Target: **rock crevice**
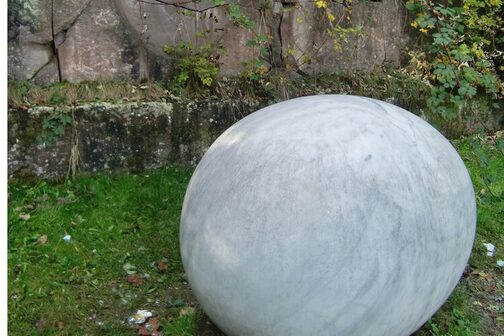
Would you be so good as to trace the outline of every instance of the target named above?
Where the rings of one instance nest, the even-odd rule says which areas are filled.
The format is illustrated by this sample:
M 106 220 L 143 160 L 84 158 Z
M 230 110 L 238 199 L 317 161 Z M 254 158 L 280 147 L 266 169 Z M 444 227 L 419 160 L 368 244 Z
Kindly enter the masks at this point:
M 29 6 L 19 0 L 9 0 L 9 79 L 34 79 L 37 71 L 55 71 L 43 77 L 48 81 L 66 80 L 73 82 L 102 79 L 167 79 L 173 75 L 174 63 L 163 51 L 163 45 L 175 45 L 186 42 L 196 47 L 207 44 L 219 44 L 225 51 L 220 54 L 220 75 L 225 76 L 239 75 L 246 67 L 246 63 L 255 61 L 257 51 L 247 46 L 247 41 L 256 38 L 259 33 L 269 35 L 269 63 L 272 68 L 284 68 L 288 65 L 307 73 L 313 73 L 340 70 L 367 70 L 386 65 L 398 66 L 402 51 L 409 40 L 404 23 L 404 7 L 401 0 L 384 0 L 380 2 L 354 1 L 351 18 L 347 24 L 363 26 L 362 35 L 350 36 L 341 51 L 334 52 L 332 41 L 328 36 L 324 13 L 309 0 L 272 0 L 264 1 L 238 0 L 241 11 L 254 22 L 265 20 L 259 28 L 247 29 L 231 24 L 228 6 L 215 6 L 211 1 L 203 1 L 192 6 L 180 4 L 191 9 L 192 15 L 187 15 L 182 8 L 157 2 L 141 2 L 134 0 L 29 0 Z M 341 15 L 344 5 L 332 4 L 331 10 L 337 18 Z M 52 56 L 56 56 L 56 66 L 46 67 Z

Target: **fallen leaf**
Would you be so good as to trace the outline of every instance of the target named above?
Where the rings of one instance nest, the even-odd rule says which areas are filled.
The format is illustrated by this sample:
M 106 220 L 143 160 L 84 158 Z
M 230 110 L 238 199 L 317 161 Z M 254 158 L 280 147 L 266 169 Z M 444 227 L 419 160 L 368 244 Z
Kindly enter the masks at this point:
M 31 217 L 30 215 L 25 213 L 21 213 L 19 216 L 20 219 L 25 220 L 25 221 L 30 219 Z
M 471 268 L 468 264 L 464 270 L 463 275 L 463 277 L 466 277 L 472 275 L 473 269 L 471 269 Z
M 157 265 L 157 267 L 160 272 L 168 270 L 167 269 L 167 265 L 164 263 L 160 261 L 159 261 Z
M 192 315 L 194 313 L 195 309 L 192 307 L 185 307 L 180 310 L 179 315 L 180 317 L 188 315 Z
M 489 285 L 484 287 L 484 290 L 487 292 L 495 292 L 497 288 L 496 287 L 495 285 L 491 284 Z
M 17 207 L 13 209 L 15 210 L 14 211 L 18 212 L 22 210 L 22 207 Z
M 29 205 L 25 205 L 24 207 L 29 210 L 32 210 L 36 207 L 34 205 L 28 204 Z
M 47 323 L 44 319 L 40 318 L 42 319 L 37 320 L 35 324 L 35 326 L 38 328 L 36 329 L 42 330 L 46 328 Z
M 483 271 L 479 271 L 476 273 L 475 274 L 482 278 L 485 278 L 489 275 Z
M 130 284 L 131 283 L 136 286 L 140 286 L 143 282 L 143 281 L 140 275 L 135 273 L 136 274 L 130 274 L 127 276 L 127 280 Z
M 478 275 L 483 271 L 476 269 L 469 274 L 471 275 Z
M 61 206 L 62 205 L 69 203 L 68 199 L 62 197 L 58 197 L 57 200 L 57 205 Z
M 41 235 L 37 240 L 37 244 L 42 245 L 46 243 L 48 239 L 47 235 Z
M 65 322 L 60 320 L 61 321 L 56 321 L 55 323 L 55 327 L 57 327 L 59 329 L 63 329 L 65 326 Z
M 137 327 L 138 329 L 138 335 L 149 336 L 159 336 L 163 335 L 158 331 L 160 325 L 159 318 L 160 317 L 152 317 L 147 320 L 145 324 L 142 325 Z

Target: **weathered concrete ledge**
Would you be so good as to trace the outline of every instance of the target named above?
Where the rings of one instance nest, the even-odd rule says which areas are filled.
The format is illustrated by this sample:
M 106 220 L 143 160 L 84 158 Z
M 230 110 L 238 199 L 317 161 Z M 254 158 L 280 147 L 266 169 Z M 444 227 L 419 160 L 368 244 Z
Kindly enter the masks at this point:
M 8 143 L 8 170 L 9 178 L 33 177 L 42 178 L 57 178 L 67 175 L 72 147 L 77 147 L 79 154 L 79 172 L 106 172 L 110 173 L 127 172 L 136 173 L 162 167 L 169 164 L 192 166 L 196 164 L 209 146 L 221 133 L 236 121 L 262 107 L 260 104 L 226 101 L 194 101 L 179 99 L 174 99 L 168 102 L 152 102 L 119 104 L 101 103 L 88 104 L 72 107 L 33 107 L 26 110 L 10 109 L 8 113 L 9 138 Z M 58 126 L 64 126 L 62 135 L 56 135 Z M 56 115 L 65 117 L 68 123 L 60 122 Z M 52 126 L 48 126 L 48 120 L 52 120 Z

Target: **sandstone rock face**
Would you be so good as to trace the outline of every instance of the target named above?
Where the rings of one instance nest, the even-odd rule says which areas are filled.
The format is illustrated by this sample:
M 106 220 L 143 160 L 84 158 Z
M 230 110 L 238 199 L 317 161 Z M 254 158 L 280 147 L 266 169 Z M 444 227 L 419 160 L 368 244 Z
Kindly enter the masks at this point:
M 270 36 L 272 59 L 270 63 L 277 63 L 275 52 L 279 52 L 284 60 L 291 59 L 290 63 L 308 72 L 316 72 L 333 71 L 337 69 L 369 69 L 386 64 L 398 66 L 400 58 L 399 51 L 402 44 L 406 43 L 407 37 L 404 32 L 405 10 L 400 0 L 386 0 L 382 2 L 360 2 L 356 1 L 349 21 L 345 26 L 362 26 L 361 35 L 350 35 L 348 42 L 341 41 L 343 47 L 341 51 L 335 51 L 332 42 L 326 31 L 328 24 L 322 12 L 315 8 L 313 1 L 306 0 L 294 1 L 266 1 L 267 5 L 254 1 L 240 1 L 242 12 L 257 23 L 254 29 L 250 30 L 230 25 L 223 7 L 207 10 L 204 14 L 180 15 L 180 8 L 141 3 L 134 0 L 116 1 L 117 6 L 130 27 L 150 51 L 162 56 L 162 46 L 167 45 L 175 45 L 183 41 L 189 41 L 196 45 L 221 41 L 225 49 L 229 51 L 221 56 L 221 75 L 235 75 L 244 68 L 244 63 L 258 57 L 257 52 L 254 48 L 246 47 L 247 41 L 262 33 Z M 343 5 L 333 4 L 331 9 L 339 19 L 344 14 Z M 212 6 L 208 1 L 190 8 L 204 9 Z M 198 32 L 205 32 L 205 38 L 197 38 Z
M 22 80 L 30 80 L 36 78 L 39 71 L 40 71 L 52 62 L 53 62 L 54 58 L 52 47 L 49 42 L 44 44 L 29 41 L 30 33 L 23 28 L 19 30 L 18 43 L 9 44 L 8 49 L 9 62 L 8 63 L 8 73 L 11 78 Z M 57 79 L 57 68 L 55 74 Z
M 285 46 L 284 51 L 292 50 L 291 55 L 284 55 L 303 70 L 311 73 L 316 72 L 331 72 L 337 69 L 352 70 L 350 69 L 370 70 L 377 66 L 389 65 L 398 67 L 400 60 L 400 48 L 408 43 L 408 37 L 405 32 L 406 10 L 402 1 L 398 0 L 386 0 L 378 2 L 364 1 L 354 1 L 351 14 L 346 15 L 342 4 L 332 4 L 331 9 L 336 18 L 336 22 L 342 21 L 345 27 L 353 27 L 360 26 L 362 31 L 358 34 L 347 34 L 348 41 L 340 40 L 341 49 L 335 50 L 333 40 L 327 33 L 328 22 L 321 11 L 315 8 L 313 1 L 301 0 L 296 6 L 286 7 L 282 28 Z
M 55 34 L 66 31 L 74 24 L 76 19 L 83 13 L 84 9 L 88 7 L 93 0 L 53 0 L 53 22 Z
M 120 0 L 9 0 L 9 78 L 48 82 L 59 80 L 77 81 L 103 79 L 164 79 L 173 75 L 175 60 L 163 52 L 163 45 L 176 46 L 183 42 L 194 46 L 195 50 L 204 45 L 215 45 L 220 67 L 220 75 L 237 75 L 259 57 L 259 48 L 247 43 L 260 36 L 268 36 L 265 46 L 270 53 L 265 57 L 266 67 L 291 67 L 310 73 L 335 71 L 339 69 L 352 70 L 367 70 L 386 65 L 399 66 L 401 48 L 409 42 L 405 30 L 406 11 L 402 0 L 365 1 L 361 0 L 353 1 L 352 13 L 346 18 L 343 4 L 333 3 L 330 9 L 339 23 L 343 21 L 345 27 L 362 26 L 361 34 L 348 36 L 348 40 L 340 39 L 341 50 L 335 50 L 333 40 L 327 33 L 328 24 L 325 12 L 314 7 L 314 2 L 309 0 L 271 0 L 263 1 L 239 0 L 240 12 L 256 23 L 253 28 L 239 27 L 230 21 L 229 6 L 215 6 L 213 1 L 173 3 L 169 5 L 154 1 Z
M 245 46 L 247 40 L 253 38 L 253 33 L 249 30 L 234 26 L 230 23 L 226 7 L 215 7 L 211 1 L 203 1 L 196 4 L 184 4 L 188 8 L 202 11 L 204 12 L 192 12 L 179 7 L 141 2 L 134 0 L 116 0 L 115 4 L 128 26 L 143 46 L 151 53 L 160 58 L 169 58 L 162 50 L 165 45 L 175 46 L 183 42 L 189 43 L 197 48 L 202 45 L 208 44 L 221 45 L 230 52 L 220 53 L 221 74 L 236 74 L 243 69 L 243 62 L 254 57 L 250 54 L 250 49 Z M 247 0 L 241 0 L 240 4 L 244 12 L 253 20 L 259 20 L 259 12 L 257 8 L 257 1 Z
M 137 50 L 132 44 L 125 28 L 111 1 L 91 1 L 65 34 L 64 40 L 58 47 L 58 54 L 62 79 L 74 82 L 85 80 L 114 79 L 121 79 L 136 78 L 138 71 L 138 65 Z
M 17 79 L 32 79 L 42 67 L 50 63 L 53 57 L 51 18 L 51 4 L 49 0 L 31 0 L 27 1 L 19 0 L 9 0 L 8 5 L 8 34 L 9 38 L 8 53 L 8 69 L 9 77 Z
M 58 65 L 56 57 L 51 57 L 50 61 L 37 71 L 37 73 L 32 77 L 32 81 L 37 84 L 41 85 L 49 83 L 56 82 L 59 80 L 59 72 Z

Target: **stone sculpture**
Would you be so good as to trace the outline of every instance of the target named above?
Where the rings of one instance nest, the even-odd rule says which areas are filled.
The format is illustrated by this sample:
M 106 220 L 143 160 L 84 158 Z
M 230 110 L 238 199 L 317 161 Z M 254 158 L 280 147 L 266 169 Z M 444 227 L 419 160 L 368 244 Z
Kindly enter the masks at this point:
M 200 162 L 189 184 L 183 206 L 180 237 L 182 259 L 189 281 L 200 304 L 211 319 L 228 335 L 356 335 L 410 335 L 431 317 L 448 297 L 460 278 L 470 254 L 475 234 L 476 210 L 472 183 L 463 162 L 449 142 L 425 121 L 394 105 L 368 98 L 339 95 L 326 95 L 297 98 L 267 107 L 239 121 L 216 140 Z

